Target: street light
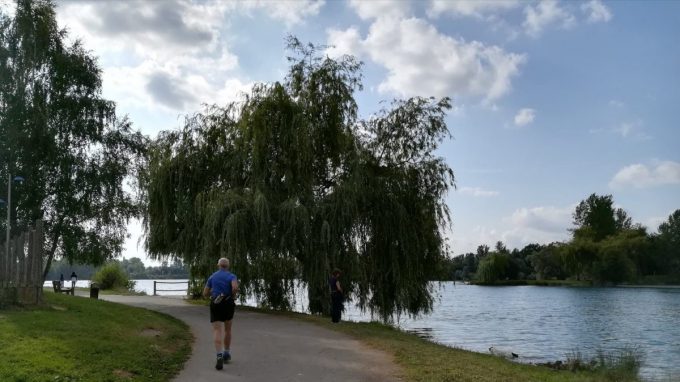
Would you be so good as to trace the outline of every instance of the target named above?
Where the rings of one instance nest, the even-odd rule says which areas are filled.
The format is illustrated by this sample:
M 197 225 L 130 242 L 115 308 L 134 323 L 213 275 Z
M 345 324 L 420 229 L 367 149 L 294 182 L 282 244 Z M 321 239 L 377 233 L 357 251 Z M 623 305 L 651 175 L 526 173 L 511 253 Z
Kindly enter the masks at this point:
M 12 178 L 11 174 L 8 174 L 8 182 L 7 203 L 6 201 L 7 209 L 7 215 L 6 238 L 6 255 L 9 256 L 10 245 L 11 217 L 11 189 L 12 181 L 15 181 L 19 183 L 23 182 L 25 179 L 20 176 L 16 176 Z M 0 199 L 0 204 L 5 204 L 4 200 Z

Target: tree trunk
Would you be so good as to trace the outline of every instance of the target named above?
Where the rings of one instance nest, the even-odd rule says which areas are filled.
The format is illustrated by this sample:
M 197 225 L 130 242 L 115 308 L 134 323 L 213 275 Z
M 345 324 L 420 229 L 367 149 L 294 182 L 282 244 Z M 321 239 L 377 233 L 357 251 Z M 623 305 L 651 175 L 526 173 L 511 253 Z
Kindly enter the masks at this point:
M 48 253 L 47 261 L 43 272 L 43 278 L 42 276 L 43 284 L 46 278 L 46 277 L 49 272 L 53 258 L 57 248 L 59 238 L 60 234 L 56 231 L 53 239 L 52 246 Z

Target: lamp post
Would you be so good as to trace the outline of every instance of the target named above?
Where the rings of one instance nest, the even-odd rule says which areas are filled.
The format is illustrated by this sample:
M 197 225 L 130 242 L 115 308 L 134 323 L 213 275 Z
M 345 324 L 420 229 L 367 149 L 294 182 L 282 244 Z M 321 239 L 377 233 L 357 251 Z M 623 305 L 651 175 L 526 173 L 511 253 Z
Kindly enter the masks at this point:
M 12 180 L 19 182 L 23 182 L 24 178 L 20 176 L 16 176 L 12 178 L 11 174 L 8 174 L 8 182 L 7 203 L 6 201 L 7 207 L 7 215 L 6 238 L 6 255 L 9 256 L 10 244 L 11 222 L 11 192 Z M 0 202 L 4 202 L 1 198 Z

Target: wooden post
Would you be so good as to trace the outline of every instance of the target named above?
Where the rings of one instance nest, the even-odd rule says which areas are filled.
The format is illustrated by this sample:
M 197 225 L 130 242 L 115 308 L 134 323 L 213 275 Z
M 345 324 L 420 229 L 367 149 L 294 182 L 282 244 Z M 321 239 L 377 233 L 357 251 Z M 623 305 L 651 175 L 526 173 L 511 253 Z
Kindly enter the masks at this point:
M 154 285 L 153 296 L 156 296 L 156 282 L 154 279 Z
M 43 225 L 42 220 L 37 220 L 35 223 L 35 231 L 33 236 L 34 240 L 32 248 L 32 252 L 34 265 L 33 272 L 34 272 L 33 277 L 37 286 L 40 286 L 40 290 L 42 290 L 43 278 L 43 242 L 44 238 L 43 229 Z

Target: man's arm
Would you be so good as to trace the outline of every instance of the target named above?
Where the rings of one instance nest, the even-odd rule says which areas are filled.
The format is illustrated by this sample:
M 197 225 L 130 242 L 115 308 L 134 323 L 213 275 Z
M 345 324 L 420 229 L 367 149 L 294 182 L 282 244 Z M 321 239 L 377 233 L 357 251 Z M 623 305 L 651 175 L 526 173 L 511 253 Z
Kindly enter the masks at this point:
M 235 277 L 231 282 L 232 292 L 232 298 L 235 300 L 238 293 L 239 285 L 238 281 Z
M 203 296 L 206 297 L 210 297 L 212 286 L 212 277 L 213 276 L 209 277 L 204 288 L 203 292 Z

